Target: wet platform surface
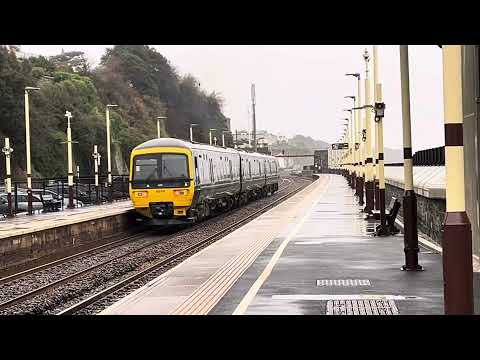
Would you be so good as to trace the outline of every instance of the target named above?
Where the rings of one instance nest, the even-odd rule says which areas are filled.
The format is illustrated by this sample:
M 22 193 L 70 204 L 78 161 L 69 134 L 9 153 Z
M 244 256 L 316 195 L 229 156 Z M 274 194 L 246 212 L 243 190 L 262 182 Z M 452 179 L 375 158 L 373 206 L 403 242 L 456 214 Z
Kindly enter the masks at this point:
M 384 237 L 371 236 L 376 223 L 363 220 L 363 214 L 344 178 L 336 175 L 321 175 L 320 179 L 295 196 L 174 268 L 104 311 L 103 314 L 208 314 L 221 315 L 292 314 L 315 315 L 339 314 L 392 315 L 443 314 L 443 282 L 441 253 L 422 247 L 418 261 L 426 271 L 406 272 L 399 270 L 404 263 L 403 235 Z M 478 314 L 479 276 L 475 272 L 476 309 Z
M 0 239 L 21 235 L 44 230 L 51 228 L 92 220 L 99 218 L 121 214 L 133 209 L 131 200 L 123 200 L 109 204 L 89 206 L 73 209 L 66 209 L 63 211 L 37 214 L 29 216 L 24 213 L 18 215 L 11 219 L 5 219 L 0 222 Z

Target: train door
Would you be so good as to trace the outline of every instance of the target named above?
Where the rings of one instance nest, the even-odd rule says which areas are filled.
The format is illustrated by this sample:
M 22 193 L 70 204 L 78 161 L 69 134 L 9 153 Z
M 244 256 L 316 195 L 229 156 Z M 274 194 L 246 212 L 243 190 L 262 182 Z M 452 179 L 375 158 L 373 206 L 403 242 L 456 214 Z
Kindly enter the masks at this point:
M 244 167 L 243 159 L 241 155 L 237 155 L 239 156 L 239 175 L 240 187 L 240 191 L 243 191 L 244 175 L 243 173 Z
M 199 162 L 198 159 L 199 154 L 198 153 L 194 153 L 194 161 L 195 179 L 195 186 L 198 186 L 200 183 L 200 176 L 198 162 Z
M 267 171 L 266 160 L 263 161 L 264 172 L 265 184 L 267 183 Z
M 209 160 L 209 164 L 210 178 L 211 184 L 214 184 L 214 178 L 213 163 L 211 157 Z

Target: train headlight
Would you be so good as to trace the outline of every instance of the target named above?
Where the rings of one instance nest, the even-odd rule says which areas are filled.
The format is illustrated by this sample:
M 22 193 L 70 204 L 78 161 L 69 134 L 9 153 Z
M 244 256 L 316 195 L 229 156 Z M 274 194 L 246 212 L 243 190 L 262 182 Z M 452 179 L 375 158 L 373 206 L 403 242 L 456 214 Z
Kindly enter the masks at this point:
M 174 190 L 174 194 L 177 196 L 184 196 L 188 194 L 188 190 L 184 190 L 186 189 L 182 190 Z
M 139 191 L 135 192 L 135 197 L 140 198 L 146 198 L 148 195 L 148 193 L 144 191 Z

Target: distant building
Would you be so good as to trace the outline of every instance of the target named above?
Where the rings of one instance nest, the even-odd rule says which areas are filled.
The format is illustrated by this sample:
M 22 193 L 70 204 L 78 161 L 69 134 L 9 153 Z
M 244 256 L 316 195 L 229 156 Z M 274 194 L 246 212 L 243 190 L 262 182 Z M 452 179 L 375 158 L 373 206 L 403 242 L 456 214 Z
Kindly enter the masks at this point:
M 245 143 L 249 143 L 250 141 L 250 139 L 249 132 L 245 130 L 237 130 L 235 133 L 235 140 L 239 143 L 237 144 Z
M 264 130 L 260 130 L 256 132 L 257 144 L 260 145 L 273 145 L 278 143 L 280 137 L 276 135 L 270 133 Z M 236 134 L 237 138 L 239 144 L 245 142 L 251 142 L 253 139 L 253 133 L 250 133 L 246 130 L 237 130 Z

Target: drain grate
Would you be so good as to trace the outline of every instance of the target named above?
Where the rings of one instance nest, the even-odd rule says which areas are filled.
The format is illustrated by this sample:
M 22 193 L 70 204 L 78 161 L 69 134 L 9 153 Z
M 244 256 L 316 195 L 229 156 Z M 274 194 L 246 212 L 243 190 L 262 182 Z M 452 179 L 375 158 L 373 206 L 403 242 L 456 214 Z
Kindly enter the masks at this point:
M 326 279 L 328 280 L 317 280 L 317 286 L 371 286 L 370 281 L 367 279 L 340 279 L 332 280 Z
M 363 299 L 365 300 L 331 300 L 327 301 L 327 308 L 326 315 L 398 315 L 398 310 L 393 300 Z

